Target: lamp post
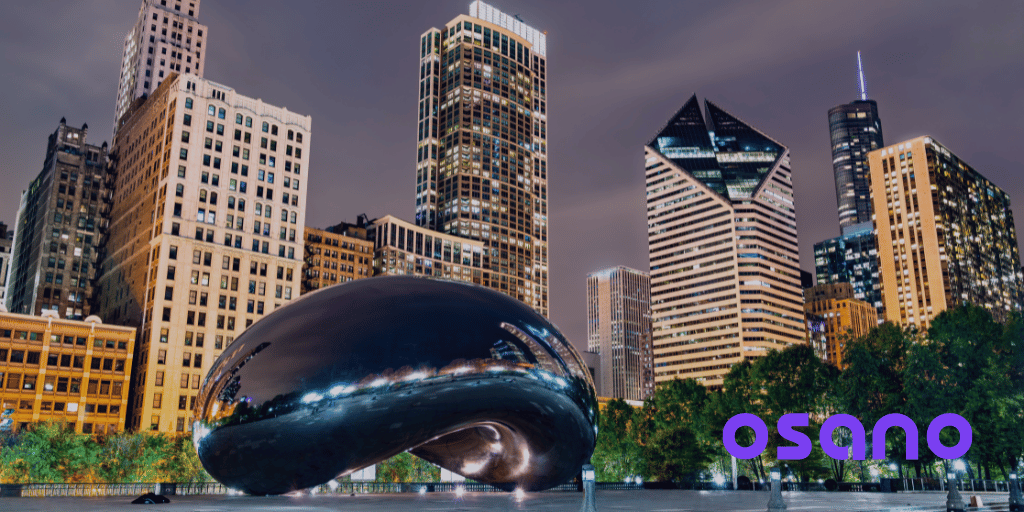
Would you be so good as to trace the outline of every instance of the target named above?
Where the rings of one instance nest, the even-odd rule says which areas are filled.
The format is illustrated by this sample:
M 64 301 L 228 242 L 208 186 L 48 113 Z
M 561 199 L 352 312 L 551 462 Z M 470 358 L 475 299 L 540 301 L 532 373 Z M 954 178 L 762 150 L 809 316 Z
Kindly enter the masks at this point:
M 782 497 L 781 474 L 778 469 L 773 469 L 771 473 L 771 493 L 767 509 L 768 512 L 785 512 L 787 507 Z
M 582 470 L 582 478 L 584 490 L 584 500 L 581 508 L 581 512 L 596 512 L 596 484 L 595 469 L 593 465 L 589 464 L 584 464 Z
M 1010 512 L 1024 512 L 1024 497 L 1019 486 L 1018 475 L 1015 473 L 1009 475 L 1009 508 Z
M 964 512 L 965 506 L 961 496 L 957 488 L 956 474 L 952 472 L 947 473 L 949 492 L 947 493 L 946 512 Z

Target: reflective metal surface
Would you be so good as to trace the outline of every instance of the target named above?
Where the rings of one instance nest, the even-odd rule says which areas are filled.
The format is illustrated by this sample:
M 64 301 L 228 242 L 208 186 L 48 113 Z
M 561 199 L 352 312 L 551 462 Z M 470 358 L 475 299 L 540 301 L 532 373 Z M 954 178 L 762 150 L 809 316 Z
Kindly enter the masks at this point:
M 318 485 L 406 451 L 468 478 L 508 489 L 542 490 L 572 479 L 589 460 L 595 445 L 598 406 L 590 373 L 578 354 L 553 325 L 521 302 L 495 291 L 471 284 L 413 277 L 375 277 L 333 286 L 296 299 L 254 324 L 223 352 L 207 376 L 195 410 L 194 436 L 199 456 L 209 474 L 227 486 L 254 494 L 279 494 Z

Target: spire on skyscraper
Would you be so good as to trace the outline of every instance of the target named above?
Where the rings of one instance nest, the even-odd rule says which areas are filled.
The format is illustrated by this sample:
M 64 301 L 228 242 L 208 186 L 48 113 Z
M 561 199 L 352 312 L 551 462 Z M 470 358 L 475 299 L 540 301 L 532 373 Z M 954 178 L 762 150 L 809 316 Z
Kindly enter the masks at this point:
M 866 91 L 865 80 L 862 66 L 861 53 L 860 51 L 857 52 L 858 66 L 858 71 L 860 90 L 861 100 L 867 100 Z

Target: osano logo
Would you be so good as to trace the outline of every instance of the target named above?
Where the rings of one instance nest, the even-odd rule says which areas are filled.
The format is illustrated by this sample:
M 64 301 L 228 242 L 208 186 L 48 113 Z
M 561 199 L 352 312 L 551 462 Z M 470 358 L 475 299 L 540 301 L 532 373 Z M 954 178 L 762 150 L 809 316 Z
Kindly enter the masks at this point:
M 836 460 L 847 460 L 852 450 L 852 460 L 866 460 L 865 428 L 856 417 L 845 414 L 830 416 L 822 425 L 819 434 L 820 445 L 827 455 Z M 944 459 L 958 459 L 968 452 L 972 443 L 972 429 L 968 422 L 958 414 L 948 413 L 936 417 L 928 426 L 926 439 L 928 447 L 937 457 Z M 723 429 L 723 441 L 728 452 L 737 459 L 751 459 L 760 455 L 766 448 L 769 434 L 765 424 L 757 415 L 745 413 L 732 416 Z M 885 460 L 885 435 L 890 427 L 901 427 L 906 433 L 906 452 L 908 460 L 918 460 L 918 429 L 915 423 L 905 415 L 894 413 L 881 417 L 874 426 L 872 460 Z M 793 413 L 784 415 L 779 419 L 777 427 L 781 437 L 797 445 L 777 447 L 777 458 L 781 460 L 802 460 L 811 453 L 812 444 L 808 436 L 792 428 L 809 426 L 809 417 L 807 413 Z M 835 446 L 832 435 L 835 429 L 842 426 L 849 428 L 852 433 L 851 448 Z M 946 447 L 941 443 L 939 434 L 944 427 L 954 427 L 960 434 L 960 441 L 954 447 Z M 736 443 L 735 434 L 740 427 L 749 427 L 754 430 L 755 438 L 752 446 L 744 447 Z

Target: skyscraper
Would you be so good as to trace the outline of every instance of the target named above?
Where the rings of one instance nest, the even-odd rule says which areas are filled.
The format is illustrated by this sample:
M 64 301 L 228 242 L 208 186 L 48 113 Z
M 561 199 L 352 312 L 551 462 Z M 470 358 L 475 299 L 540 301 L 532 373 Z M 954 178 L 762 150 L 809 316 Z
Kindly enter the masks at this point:
M 129 428 L 183 432 L 192 425 L 189 418 L 200 384 L 216 357 L 249 325 L 300 294 L 311 118 L 242 95 L 230 88 L 189 74 L 171 74 L 146 100 L 138 99 L 123 117 L 116 143 L 116 183 L 110 233 L 100 284 L 103 319 L 140 328 L 129 405 Z
M 860 90 L 860 99 L 830 109 L 828 114 L 837 200 L 841 229 L 871 221 L 872 208 L 870 196 L 870 179 L 867 153 L 883 146 L 883 135 L 876 101 L 867 98 L 859 51 L 858 53 L 858 66 Z
M 109 218 L 109 202 L 111 191 L 109 187 L 107 143 L 98 146 L 87 143 L 88 124 L 78 128 L 68 126 L 63 118 L 56 129 L 49 137 L 42 170 L 23 193 L 19 210 L 7 294 L 7 308 L 14 313 L 38 315 L 44 310 L 53 310 L 66 319 L 81 319 L 91 314 L 91 301 L 101 239 Z
M 815 270 L 818 284 L 829 284 L 848 283 L 852 286 L 854 297 L 867 302 L 881 315 L 883 308 L 878 272 L 878 262 L 874 230 L 871 222 L 866 222 L 843 229 L 842 236 L 819 242 L 814 245 Z
M 656 382 L 680 378 L 692 378 L 717 388 L 732 365 L 793 344 L 806 343 L 792 181 L 788 148 L 706 100 L 704 118 L 695 94 L 645 146 L 649 250 L 651 271 L 655 376 Z
M 650 279 L 648 273 L 621 266 L 590 273 L 587 278 L 588 352 L 598 353 L 600 370 L 596 373 L 600 380 L 595 382 L 599 396 L 641 401 L 654 392 L 653 366 L 651 340 Z
M 548 311 L 548 237 L 546 71 L 546 34 L 480 1 L 472 2 L 469 15 L 460 15 L 440 29 L 432 28 L 421 36 L 420 46 L 418 139 L 415 225 L 475 241 L 483 246 L 481 283 L 519 299 L 547 317 Z
M 126 36 L 123 50 L 115 109 L 114 128 L 115 138 L 118 127 L 118 122 L 136 98 L 152 93 L 170 73 L 193 74 L 202 77 L 205 64 L 205 49 L 203 45 L 207 36 L 207 27 L 197 22 L 200 0 L 143 0 L 136 24 Z
M 13 231 L 8 231 L 7 227 L 4 223 L 0 223 L 0 304 L 6 308 L 6 287 L 10 269 L 11 255 L 13 247 Z
M 964 302 L 986 307 L 998 321 L 1005 319 L 1009 311 L 1020 310 L 1024 299 L 1024 281 L 1009 196 L 1003 191 L 931 137 L 918 137 L 871 152 L 869 158 L 882 293 L 886 321 L 926 328 L 937 314 Z
M 830 109 L 828 115 L 836 192 L 841 232 L 841 236 L 815 244 L 815 268 L 818 284 L 851 283 L 856 298 L 872 303 L 881 317 L 882 311 L 876 249 L 876 241 L 873 229 L 868 153 L 883 146 L 883 135 L 876 101 L 867 98 L 861 59 L 858 51 L 858 81 L 860 89 L 860 99 Z

